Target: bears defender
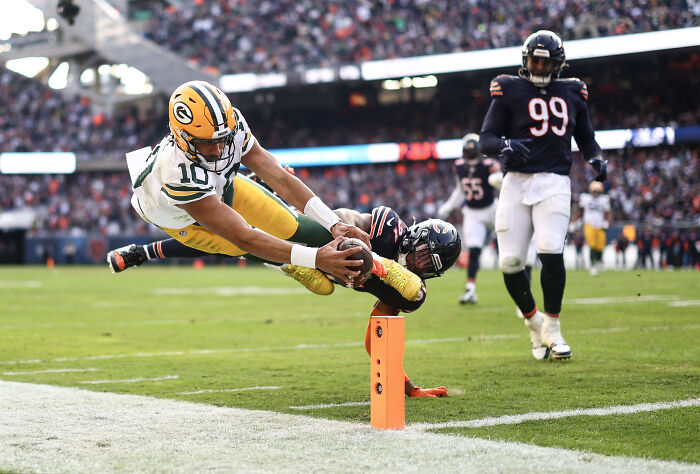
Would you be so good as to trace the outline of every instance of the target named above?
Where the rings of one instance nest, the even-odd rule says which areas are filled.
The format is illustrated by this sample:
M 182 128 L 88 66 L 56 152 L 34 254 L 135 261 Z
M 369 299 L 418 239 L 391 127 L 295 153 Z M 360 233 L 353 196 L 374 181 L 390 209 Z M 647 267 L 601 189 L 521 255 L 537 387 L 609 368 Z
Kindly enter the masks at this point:
M 587 107 L 588 94 L 586 86 L 580 79 L 558 79 L 559 74 L 566 63 L 562 40 L 553 31 L 541 30 L 529 36 L 522 46 L 522 66 L 517 76 L 499 75 L 490 84 L 491 102 L 481 129 L 480 150 L 487 156 L 503 155 L 505 173 L 496 212 L 495 226 L 499 248 L 499 265 L 503 273 L 506 288 L 525 318 L 525 324 L 530 332 L 533 356 L 537 359 L 547 358 L 562 359 L 571 357 L 571 348 L 562 336 L 559 319 L 566 277 L 563 256 L 564 245 L 570 217 L 571 194 L 569 174 L 572 163 L 571 138 L 575 139 L 584 158 L 597 173 L 596 180 L 602 182 L 607 178 L 607 167 L 595 138 Z M 533 233 L 539 258 L 542 264 L 541 279 L 545 314 L 539 313 L 524 270 L 528 245 Z
M 484 157 L 478 150 L 479 134 L 469 133 L 462 138 L 462 158 L 457 159 L 453 165 L 457 176 L 457 184 L 447 201 L 439 207 L 438 213 L 441 218 L 446 218 L 456 207 L 461 207 L 463 218 L 462 235 L 469 252 L 469 258 L 465 291 L 459 301 L 460 304 L 475 304 L 478 300 L 476 289 L 476 276 L 479 269 L 479 262 L 482 249 L 487 243 L 488 232 L 493 231 L 497 199 L 496 194 L 503 178 L 500 163 L 493 159 Z
M 389 268 L 396 260 L 420 278 L 419 288 L 411 294 L 399 292 L 389 279 L 383 278 L 383 270 L 375 271 L 370 277 L 357 291 L 367 292 L 378 298 L 371 313 L 365 336 L 366 351 L 371 355 L 371 316 L 395 316 L 402 312 L 414 312 L 426 301 L 427 291 L 423 280 L 438 277 L 455 264 L 461 251 L 461 241 L 458 233 L 452 224 L 438 219 L 429 219 L 408 227 L 396 212 L 389 207 L 381 206 L 372 210 L 371 214 L 348 209 L 339 209 L 335 210 L 343 222 L 355 225 L 369 234 L 376 260 Z M 414 386 L 404 371 L 406 395 L 410 397 L 424 397 L 447 396 L 446 387 L 426 389 Z

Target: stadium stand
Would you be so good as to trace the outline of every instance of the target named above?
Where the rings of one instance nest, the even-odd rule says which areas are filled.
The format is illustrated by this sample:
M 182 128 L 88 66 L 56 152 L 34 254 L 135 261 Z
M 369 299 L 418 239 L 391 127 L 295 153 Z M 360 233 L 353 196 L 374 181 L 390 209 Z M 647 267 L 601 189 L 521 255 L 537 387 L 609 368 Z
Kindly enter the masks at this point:
M 694 25 L 697 15 L 687 2 L 680 0 L 638 3 L 607 0 L 596 2 L 569 0 L 557 2 L 522 2 L 515 0 L 488 3 L 458 0 L 406 1 L 356 0 L 330 3 L 320 0 L 283 0 L 272 2 L 241 2 L 229 0 L 202 0 L 192 9 L 179 9 L 161 2 L 150 2 L 151 18 L 145 28 L 146 37 L 203 67 L 208 66 L 225 73 L 289 71 L 304 67 L 356 64 L 362 61 L 503 47 L 520 45 L 527 34 L 541 28 L 559 31 L 564 40 L 680 28 Z

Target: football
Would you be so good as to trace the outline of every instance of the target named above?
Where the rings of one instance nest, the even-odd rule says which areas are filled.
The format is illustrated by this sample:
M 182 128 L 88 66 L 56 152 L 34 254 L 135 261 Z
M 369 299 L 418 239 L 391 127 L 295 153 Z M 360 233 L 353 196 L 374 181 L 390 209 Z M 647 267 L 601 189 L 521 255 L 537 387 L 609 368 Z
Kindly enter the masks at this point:
M 352 284 L 347 283 L 337 276 L 333 276 L 334 281 L 339 284 L 351 288 L 356 288 L 360 286 L 370 277 L 373 267 L 373 257 L 371 251 L 364 242 L 356 238 L 349 238 L 342 241 L 338 246 L 338 250 L 344 250 L 350 248 L 357 248 L 357 252 L 351 255 L 348 259 L 357 260 L 363 260 L 362 266 L 352 267 L 347 267 L 353 270 L 360 270 L 361 274 L 356 278 Z

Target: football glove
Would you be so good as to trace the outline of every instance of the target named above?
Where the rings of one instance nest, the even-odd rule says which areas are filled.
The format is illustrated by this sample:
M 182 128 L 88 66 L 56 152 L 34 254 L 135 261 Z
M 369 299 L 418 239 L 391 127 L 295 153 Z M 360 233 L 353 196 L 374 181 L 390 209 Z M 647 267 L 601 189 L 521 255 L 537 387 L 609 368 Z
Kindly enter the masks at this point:
M 593 169 L 598 175 L 593 179 L 596 181 L 605 182 L 607 178 L 607 161 L 604 160 L 601 155 L 597 155 L 586 161 Z
M 431 388 L 427 389 L 423 389 L 419 387 L 413 387 L 409 397 L 414 398 L 418 398 L 427 397 L 431 398 L 442 397 L 447 397 L 448 395 L 446 387 L 442 386 L 442 387 Z
M 505 163 L 507 167 L 523 165 L 527 162 L 529 156 L 530 150 L 529 146 L 533 143 L 533 139 L 504 139 L 501 140 L 501 153 L 504 157 Z

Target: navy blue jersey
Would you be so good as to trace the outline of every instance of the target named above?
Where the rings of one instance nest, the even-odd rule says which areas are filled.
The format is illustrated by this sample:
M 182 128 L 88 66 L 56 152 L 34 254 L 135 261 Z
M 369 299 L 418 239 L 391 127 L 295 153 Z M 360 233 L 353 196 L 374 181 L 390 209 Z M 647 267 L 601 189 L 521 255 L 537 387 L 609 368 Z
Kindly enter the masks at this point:
M 490 159 L 483 160 L 473 166 L 469 165 L 465 159 L 461 158 L 455 161 L 454 165 L 458 178 L 460 187 L 463 193 L 465 200 L 465 205 L 471 208 L 478 209 L 490 206 L 494 200 L 494 189 L 488 182 L 489 175 L 493 172 L 494 162 Z
M 371 225 L 369 233 L 372 251 L 380 256 L 393 260 L 397 258 L 400 244 L 407 231 L 407 226 L 396 212 L 388 207 L 382 206 L 373 209 L 371 215 Z M 399 292 L 384 282 L 376 275 L 372 275 L 357 291 L 368 292 L 386 304 L 404 312 L 412 312 L 419 308 L 425 300 L 426 295 L 423 291 L 419 300 L 411 301 L 402 297 Z
M 527 173 L 550 172 L 565 175 L 569 174 L 572 160 L 571 143 L 572 136 L 576 141 L 585 159 L 600 154 L 601 150 L 594 138 L 594 130 L 589 117 L 587 106 L 588 92 L 584 82 L 575 78 L 555 79 L 546 87 L 537 87 L 527 80 L 517 76 L 501 75 L 491 81 L 490 90 L 492 100 L 481 129 L 480 142 L 480 150 L 491 157 L 500 153 L 500 141 L 501 137 L 517 139 L 532 139 L 531 151 L 527 162 L 521 165 L 505 164 L 505 171 L 515 171 Z

